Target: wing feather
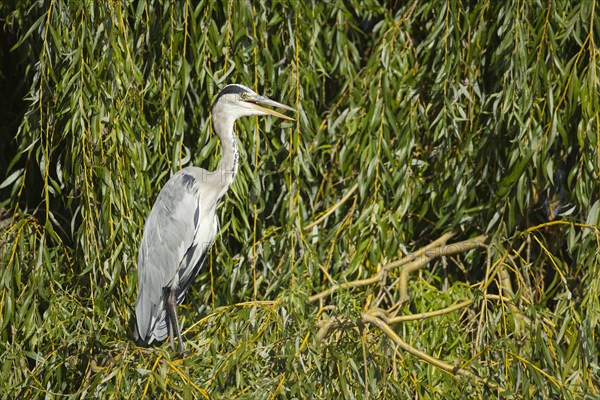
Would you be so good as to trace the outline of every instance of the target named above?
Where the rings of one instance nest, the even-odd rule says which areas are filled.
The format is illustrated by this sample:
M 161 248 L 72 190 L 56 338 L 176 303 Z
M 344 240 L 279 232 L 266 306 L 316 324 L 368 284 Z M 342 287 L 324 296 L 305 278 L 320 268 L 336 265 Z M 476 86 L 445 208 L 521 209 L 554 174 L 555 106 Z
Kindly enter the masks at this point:
M 183 299 L 184 290 L 180 290 L 181 286 L 187 288 L 200 269 L 202 261 L 216 234 L 216 229 L 212 228 L 215 219 L 214 202 L 207 193 L 207 188 L 198 177 L 199 168 L 188 167 L 173 175 L 161 190 L 146 221 L 138 256 L 138 298 L 136 306 L 137 326 L 136 339 L 150 344 L 154 340 L 164 340 L 167 336 L 165 301 L 165 289 L 177 288 L 178 301 Z

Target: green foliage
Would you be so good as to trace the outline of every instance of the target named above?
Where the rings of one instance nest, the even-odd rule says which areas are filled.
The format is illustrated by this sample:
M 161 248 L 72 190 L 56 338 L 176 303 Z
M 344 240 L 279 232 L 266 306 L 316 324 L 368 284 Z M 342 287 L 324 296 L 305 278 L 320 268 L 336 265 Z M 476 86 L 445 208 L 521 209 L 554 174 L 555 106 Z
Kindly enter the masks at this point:
M 78 397 L 217 398 L 488 398 L 594 398 L 600 394 L 600 233 L 598 229 L 600 202 L 600 4 L 595 1 L 362 1 L 300 2 L 292 1 L 158 2 L 25 0 L 0 3 L 0 136 L 0 371 L 0 391 L 13 398 Z M 146 349 L 134 346 L 130 325 L 137 292 L 136 257 L 144 221 L 161 187 L 172 173 L 187 165 L 215 168 L 220 150 L 210 120 L 211 101 L 222 86 L 235 81 L 299 109 L 294 124 L 262 117 L 237 122 L 242 164 L 239 175 L 220 207 L 221 232 L 180 313 L 189 358 L 177 361 L 167 343 Z M 391 271 L 384 284 L 337 291 L 318 303 L 308 297 L 336 284 L 371 277 L 382 267 L 450 231 L 465 239 L 487 233 L 489 247 L 437 259 L 409 279 L 410 302 L 405 303 L 396 287 L 401 274 Z M 475 375 L 482 381 L 444 371 L 399 348 L 375 326 L 361 323 L 361 313 L 373 305 L 405 315 L 439 310 L 470 299 L 471 305 L 446 314 L 392 325 L 395 333 L 411 346 Z M 350 322 L 320 341 L 317 334 L 323 319 L 334 315 Z

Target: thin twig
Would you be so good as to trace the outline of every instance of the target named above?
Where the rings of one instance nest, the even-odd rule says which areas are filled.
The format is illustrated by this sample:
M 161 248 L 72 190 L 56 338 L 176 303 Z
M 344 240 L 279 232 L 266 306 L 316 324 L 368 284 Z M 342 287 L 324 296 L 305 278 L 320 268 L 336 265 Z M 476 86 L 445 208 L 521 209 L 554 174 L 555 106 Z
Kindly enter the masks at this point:
M 358 189 L 358 184 L 355 184 L 338 202 L 331 207 L 321 216 L 303 228 L 305 231 L 320 223 L 330 215 L 345 202 L 350 198 L 350 196 Z

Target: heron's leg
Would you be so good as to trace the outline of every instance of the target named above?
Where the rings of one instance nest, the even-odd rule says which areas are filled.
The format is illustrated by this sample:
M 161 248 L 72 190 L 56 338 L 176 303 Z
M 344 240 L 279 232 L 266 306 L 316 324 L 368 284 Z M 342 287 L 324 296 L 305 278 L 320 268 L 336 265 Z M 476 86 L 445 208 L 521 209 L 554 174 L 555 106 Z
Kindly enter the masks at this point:
M 176 296 L 176 289 L 171 289 L 168 296 L 167 301 L 167 307 L 168 313 L 172 322 L 171 343 L 174 349 L 173 337 L 176 333 L 179 342 L 180 348 L 180 353 L 182 357 L 186 356 L 180 329 L 178 322 L 176 309 L 177 305 Z
M 170 312 L 168 312 L 167 319 L 167 324 L 169 337 L 171 346 L 174 352 L 176 350 L 174 342 L 174 335 L 173 318 Z
M 167 327 L 170 343 L 174 352 L 176 349 L 174 343 L 174 334 L 175 330 L 174 328 L 173 321 L 177 318 L 173 314 L 170 306 L 169 305 L 170 292 L 171 292 L 169 288 L 163 288 L 163 294 L 166 299 L 165 307 L 167 315 L 166 316 Z

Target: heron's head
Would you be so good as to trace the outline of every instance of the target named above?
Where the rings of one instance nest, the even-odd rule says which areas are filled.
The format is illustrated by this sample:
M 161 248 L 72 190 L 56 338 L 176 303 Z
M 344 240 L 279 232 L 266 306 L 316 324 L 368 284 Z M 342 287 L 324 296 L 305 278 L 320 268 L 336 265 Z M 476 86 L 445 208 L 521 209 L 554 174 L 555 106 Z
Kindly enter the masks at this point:
M 229 84 L 217 96 L 213 105 L 213 115 L 219 115 L 223 117 L 236 119 L 243 116 L 264 115 L 271 115 L 288 120 L 294 120 L 291 118 L 267 107 L 275 107 L 292 111 L 297 111 L 295 109 L 262 96 L 244 86 L 236 84 Z

